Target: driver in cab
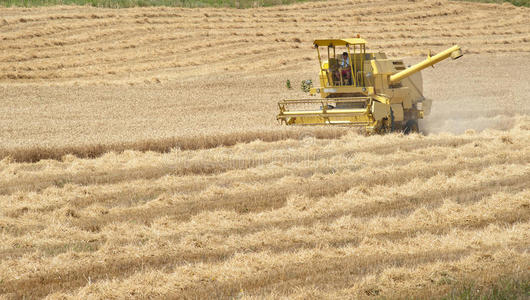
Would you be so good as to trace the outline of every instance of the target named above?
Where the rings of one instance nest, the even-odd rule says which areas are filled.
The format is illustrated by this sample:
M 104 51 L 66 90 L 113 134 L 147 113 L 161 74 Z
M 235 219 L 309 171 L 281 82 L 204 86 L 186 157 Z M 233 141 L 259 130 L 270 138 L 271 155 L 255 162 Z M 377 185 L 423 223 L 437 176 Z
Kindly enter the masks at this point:
M 341 63 L 340 64 L 340 71 L 343 79 L 344 79 L 349 85 L 351 81 L 351 69 L 349 61 L 349 56 L 347 52 L 343 52 L 342 57 L 343 58 Z

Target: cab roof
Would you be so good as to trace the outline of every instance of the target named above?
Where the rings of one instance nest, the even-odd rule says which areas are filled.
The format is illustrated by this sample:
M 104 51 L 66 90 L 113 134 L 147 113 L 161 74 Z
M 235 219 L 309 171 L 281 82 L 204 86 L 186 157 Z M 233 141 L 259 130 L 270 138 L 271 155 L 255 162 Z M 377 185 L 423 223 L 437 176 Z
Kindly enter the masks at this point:
M 318 46 L 331 46 L 329 45 L 336 46 L 342 46 L 358 44 L 366 44 L 365 40 L 361 38 L 350 38 L 348 39 L 332 39 L 316 40 L 315 39 L 314 44 Z

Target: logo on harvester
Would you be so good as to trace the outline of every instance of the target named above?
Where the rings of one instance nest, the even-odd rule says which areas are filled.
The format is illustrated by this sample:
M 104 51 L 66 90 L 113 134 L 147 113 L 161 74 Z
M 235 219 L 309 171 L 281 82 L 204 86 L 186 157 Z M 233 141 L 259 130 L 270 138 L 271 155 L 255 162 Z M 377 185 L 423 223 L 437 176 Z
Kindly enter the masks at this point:
M 301 142 L 301 147 L 309 147 L 315 144 L 316 142 L 316 136 L 311 132 L 304 132 L 300 134 L 298 140 L 302 141 Z
M 315 158 L 318 153 L 311 148 L 315 145 L 317 139 L 314 133 L 307 131 L 300 133 L 292 143 L 288 149 L 288 158 L 289 162 L 299 164 L 307 164 L 315 161 Z
M 315 145 L 316 141 L 316 135 L 311 132 L 301 132 L 295 139 L 291 145 L 287 150 L 289 151 L 296 152 L 298 157 L 299 156 L 301 151 L 314 145 Z

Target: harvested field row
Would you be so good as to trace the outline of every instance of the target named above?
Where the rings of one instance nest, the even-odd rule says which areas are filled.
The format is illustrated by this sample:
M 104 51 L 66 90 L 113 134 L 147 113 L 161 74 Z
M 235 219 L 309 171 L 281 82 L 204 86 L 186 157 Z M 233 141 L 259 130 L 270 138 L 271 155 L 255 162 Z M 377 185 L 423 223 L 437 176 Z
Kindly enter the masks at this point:
M 392 55 L 417 55 L 425 52 L 427 47 L 439 50 L 448 43 L 458 43 L 473 53 L 488 53 L 502 51 L 528 52 L 530 48 L 530 30 L 526 20 L 530 18 L 529 9 L 504 6 L 476 5 L 461 2 L 435 1 L 415 2 L 401 1 L 386 5 L 373 1 L 309 3 L 286 6 L 280 11 L 276 8 L 235 11 L 230 9 L 212 9 L 156 8 L 113 10 L 109 9 L 66 7 L 56 11 L 47 8 L 7 9 L 0 28 L 3 32 L 0 60 L 1 82 L 51 82 L 81 82 L 105 79 L 116 82 L 129 81 L 133 78 L 140 81 L 150 79 L 148 74 L 155 70 L 168 69 L 163 75 L 169 79 L 185 78 L 179 70 L 185 67 L 208 64 L 210 74 L 235 71 L 217 62 L 222 61 L 237 65 L 240 55 L 248 59 L 244 67 L 248 70 L 264 67 L 271 70 L 281 68 L 293 69 L 299 64 L 295 59 L 269 60 L 272 53 L 280 54 L 284 49 L 297 49 L 297 56 L 314 57 L 309 43 L 318 36 L 350 36 L 357 33 L 369 38 L 372 49 L 379 51 L 385 49 Z M 238 42 L 219 47 L 218 42 L 238 36 Z M 356 32 L 351 32 L 351 27 L 339 24 L 354 21 Z M 323 7 L 332 7 L 337 13 L 329 14 Z M 504 18 L 497 18 L 502 11 Z M 242 53 L 239 49 L 249 49 Z

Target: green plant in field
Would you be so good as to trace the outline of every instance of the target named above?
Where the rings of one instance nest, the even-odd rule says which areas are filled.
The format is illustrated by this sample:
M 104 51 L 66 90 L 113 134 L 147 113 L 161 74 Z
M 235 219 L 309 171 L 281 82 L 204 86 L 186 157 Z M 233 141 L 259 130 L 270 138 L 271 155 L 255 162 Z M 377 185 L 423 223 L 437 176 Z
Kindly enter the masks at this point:
M 301 87 L 302 91 L 307 92 L 309 92 L 313 85 L 312 80 L 308 79 L 310 80 L 302 80 L 301 85 Z

